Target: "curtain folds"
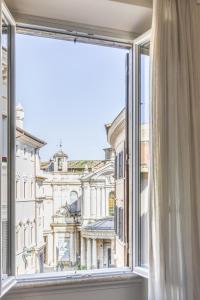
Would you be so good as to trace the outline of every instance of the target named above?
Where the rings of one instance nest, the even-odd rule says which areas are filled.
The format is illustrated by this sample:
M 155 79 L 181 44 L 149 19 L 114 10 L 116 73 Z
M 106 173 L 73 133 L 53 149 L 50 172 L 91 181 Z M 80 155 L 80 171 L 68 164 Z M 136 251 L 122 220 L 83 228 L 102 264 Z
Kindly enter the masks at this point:
M 196 0 L 154 0 L 152 48 L 152 73 L 151 126 L 151 134 L 150 199 L 150 252 L 149 259 L 150 269 L 149 292 L 149 300 L 200 300 L 200 294 L 200 5 L 197 5 Z

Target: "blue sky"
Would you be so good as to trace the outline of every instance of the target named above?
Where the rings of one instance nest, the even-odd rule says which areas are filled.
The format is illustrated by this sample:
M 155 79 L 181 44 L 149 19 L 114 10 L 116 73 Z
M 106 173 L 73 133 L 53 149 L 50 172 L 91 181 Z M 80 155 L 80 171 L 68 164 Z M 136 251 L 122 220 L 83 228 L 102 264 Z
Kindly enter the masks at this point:
M 149 105 L 150 91 L 149 82 L 150 64 L 150 59 L 149 55 L 146 55 L 142 54 L 141 57 L 141 98 L 140 100 L 142 104 L 141 105 L 141 122 L 144 123 L 149 123 Z
M 49 159 L 57 149 L 61 138 L 63 146 L 63 150 L 69 155 L 69 159 L 104 159 L 104 154 L 102 149 L 108 146 L 104 124 L 111 122 L 117 115 L 125 105 L 125 57 L 127 50 L 86 44 L 76 43 L 66 41 L 22 35 L 18 34 L 16 40 L 16 60 L 17 64 L 16 73 L 17 77 L 16 87 L 17 103 L 21 103 L 24 108 L 25 115 L 24 128 L 40 138 L 45 140 L 47 144 L 40 152 L 42 159 Z

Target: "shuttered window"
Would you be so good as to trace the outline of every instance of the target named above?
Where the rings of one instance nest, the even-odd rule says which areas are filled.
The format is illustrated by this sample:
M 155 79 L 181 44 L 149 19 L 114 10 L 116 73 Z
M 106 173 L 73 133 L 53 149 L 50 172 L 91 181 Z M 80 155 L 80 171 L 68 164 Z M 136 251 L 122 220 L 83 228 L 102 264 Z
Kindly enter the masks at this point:
M 119 228 L 118 235 L 120 240 L 123 241 L 123 209 L 121 206 L 119 209 Z
M 122 150 L 119 154 L 119 178 L 123 178 L 124 172 L 123 173 L 124 165 L 124 155 Z

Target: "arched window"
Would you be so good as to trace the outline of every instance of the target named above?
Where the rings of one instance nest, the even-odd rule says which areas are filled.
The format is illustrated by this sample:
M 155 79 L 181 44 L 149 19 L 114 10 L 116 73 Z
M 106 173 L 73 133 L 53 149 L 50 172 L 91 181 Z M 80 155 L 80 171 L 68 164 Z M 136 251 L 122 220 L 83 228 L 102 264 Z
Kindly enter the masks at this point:
M 78 193 L 75 191 L 71 191 L 70 194 L 70 204 L 71 204 L 78 200 Z
M 110 216 L 114 216 L 115 204 L 115 195 L 114 191 L 112 191 L 109 193 L 108 206 L 109 214 Z

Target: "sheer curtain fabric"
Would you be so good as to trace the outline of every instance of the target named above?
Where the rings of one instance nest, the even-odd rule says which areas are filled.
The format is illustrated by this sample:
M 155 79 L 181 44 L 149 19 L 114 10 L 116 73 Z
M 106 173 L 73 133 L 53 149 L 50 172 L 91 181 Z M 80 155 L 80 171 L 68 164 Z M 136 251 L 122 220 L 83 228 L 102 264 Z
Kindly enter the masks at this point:
M 200 294 L 200 7 L 195 0 L 154 0 L 152 35 L 152 47 L 151 51 L 152 61 L 152 68 L 151 131 L 151 135 L 150 198 L 150 253 L 149 258 L 150 268 L 149 291 L 149 300 L 200 300 Z

